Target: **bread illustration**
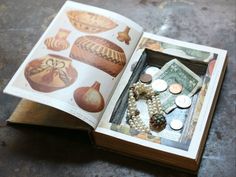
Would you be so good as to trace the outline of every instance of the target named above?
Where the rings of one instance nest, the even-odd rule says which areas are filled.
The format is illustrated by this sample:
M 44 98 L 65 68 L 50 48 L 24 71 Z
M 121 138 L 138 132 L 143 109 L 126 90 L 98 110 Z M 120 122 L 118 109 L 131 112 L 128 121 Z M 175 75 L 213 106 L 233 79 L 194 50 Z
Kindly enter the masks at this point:
M 45 39 L 44 43 L 47 47 L 47 49 L 57 51 L 59 51 L 67 49 L 69 46 L 69 42 L 66 40 L 70 32 L 70 31 L 63 29 L 59 29 L 58 33 L 54 36 L 56 37 L 49 37 Z
M 70 57 L 79 61 L 86 63 L 95 67 L 101 70 L 102 70 L 112 76 L 116 77 L 120 72 L 122 70 L 126 63 L 126 57 L 124 52 L 123 49 L 114 43 L 103 38 L 94 36 L 82 36 L 77 39 L 73 45 L 71 50 Z
M 77 29 L 82 32 L 91 33 L 95 33 L 104 32 L 112 29 L 116 27 L 117 25 L 115 22 L 108 18 L 104 16 L 89 12 L 83 11 L 73 10 L 66 13 L 72 25 Z
M 67 87 L 72 84 L 76 80 L 77 76 L 77 72 L 71 63 L 71 59 L 66 58 L 61 56 L 48 54 L 50 55 L 48 55 L 43 57 L 32 61 L 26 66 L 24 74 L 31 87 L 35 90 L 42 92 L 50 92 Z

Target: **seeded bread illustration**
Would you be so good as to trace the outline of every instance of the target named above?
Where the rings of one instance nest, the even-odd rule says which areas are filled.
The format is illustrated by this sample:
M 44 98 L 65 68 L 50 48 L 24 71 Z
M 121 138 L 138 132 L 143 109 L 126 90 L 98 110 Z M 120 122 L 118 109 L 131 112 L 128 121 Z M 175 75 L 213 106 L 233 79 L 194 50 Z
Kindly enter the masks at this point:
M 77 39 L 73 45 L 71 50 L 70 57 L 93 66 L 101 70 L 102 70 L 112 76 L 116 77 L 121 71 L 125 65 L 126 63 L 126 57 L 124 52 L 123 49 L 114 43 L 103 38 L 94 36 L 82 36 Z
M 72 25 L 77 29 L 82 32 L 91 33 L 96 33 L 108 31 L 116 27 L 117 25 L 115 22 L 108 18 L 104 16 L 89 12 L 83 11 L 74 10 L 72 11 L 67 12 L 67 15 Z

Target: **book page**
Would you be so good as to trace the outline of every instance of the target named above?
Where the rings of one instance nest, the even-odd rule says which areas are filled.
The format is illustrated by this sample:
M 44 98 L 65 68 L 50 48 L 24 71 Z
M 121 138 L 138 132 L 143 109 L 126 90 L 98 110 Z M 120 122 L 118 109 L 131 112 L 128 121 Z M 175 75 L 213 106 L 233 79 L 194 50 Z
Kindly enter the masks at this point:
M 220 82 L 220 75 L 224 72 L 226 60 L 226 51 L 210 47 L 189 43 L 168 38 L 148 33 L 144 33 L 125 71 L 124 72 L 104 114 L 95 131 L 99 133 L 103 134 L 129 142 L 159 150 L 184 156 L 195 158 L 201 141 L 205 126 L 209 119 L 209 113 L 212 107 L 214 97 L 217 91 L 217 86 Z M 169 111 L 164 110 L 165 121 L 164 128 L 158 130 L 152 129 L 150 112 L 147 97 L 141 98 L 140 94 L 137 97 L 137 91 L 133 83 L 137 84 L 143 82 L 140 75 L 147 74 L 147 69 L 152 67 L 152 72 L 149 72 L 152 77 L 151 81 L 146 85 L 149 86 L 154 90 L 153 83 L 155 77 L 166 71 L 170 62 L 176 62 L 177 59 L 186 65 L 181 67 L 187 67 L 193 71 L 201 78 L 201 87 L 192 95 L 188 97 L 191 99 L 191 104 L 186 107 L 177 104 Z M 177 84 L 182 78 L 177 78 L 177 74 L 172 75 L 165 80 L 167 84 L 165 90 L 157 92 L 160 102 L 160 106 L 157 106 L 158 110 L 162 106 L 166 98 L 162 99 L 161 94 L 171 92 L 169 83 L 174 79 Z M 136 94 L 135 101 L 135 119 L 130 118 L 129 115 L 134 108 L 131 107 L 132 99 L 129 95 Z M 139 67 L 140 61 L 148 60 L 147 65 L 143 65 L 143 67 Z M 183 93 L 187 95 L 184 84 L 182 82 L 183 88 L 179 94 L 180 95 Z M 118 108 L 117 103 L 121 103 L 119 107 L 123 106 L 122 110 Z M 132 68 L 134 63 L 137 63 L 134 71 Z M 178 97 L 176 93 L 172 95 Z M 135 74 L 136 71 L 141 74 Z
M 7 86 L 4 91 L 6 93 L 51 106 L 66 112 L 82 120 L 94 128 L 97 125 L 114 89 L 128 62 L 142 34 L 142 28 L 138 25 L 130 20 L 118 14 L 102 9 L 70 1 L 67 1 L 63 6 L 57 15 L 23 63 Z

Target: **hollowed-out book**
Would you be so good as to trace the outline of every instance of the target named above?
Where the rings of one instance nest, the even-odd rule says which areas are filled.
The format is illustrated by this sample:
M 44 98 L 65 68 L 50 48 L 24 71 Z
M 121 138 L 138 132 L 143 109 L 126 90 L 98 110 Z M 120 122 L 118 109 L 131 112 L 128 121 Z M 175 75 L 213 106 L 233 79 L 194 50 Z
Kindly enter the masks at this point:
M 118 14 L 110 11 L 78 3 L 67 1 L 17 71 L 3 92 L 23 98 L 7 122 L 12 123 L 27 124 L 85 130 L 89 132 L 96 146 L 112 150 L 129 156 L 180 168 L 196 172 L 198 168 L 210 125 L 226 66 L 226 50 L 219 49 L 180 41 L 144 32 L 142 27 L 129 19 Z

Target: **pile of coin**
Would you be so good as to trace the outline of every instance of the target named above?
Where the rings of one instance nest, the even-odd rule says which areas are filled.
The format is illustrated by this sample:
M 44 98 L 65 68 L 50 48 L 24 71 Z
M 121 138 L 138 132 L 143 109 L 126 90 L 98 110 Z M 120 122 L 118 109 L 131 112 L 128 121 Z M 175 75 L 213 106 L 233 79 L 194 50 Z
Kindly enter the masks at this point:
M 181 94 L 184 88 L 183 87 L 181 84 L 182 83 L 172 83 L 168 85 L 167 81 L 166 81 L 162 79 L 157 79 L 153 80 L 153 77 L 161 70 L 156 67 L 151 66 L 151 67 L 146 68 L 145 72 L 140 76 L 139 80 L 143 83 L 147 84 L 151 84 L 151 85 L 153 89 L 156 93 L 161 93 L 167 91 L 168 91 L 175 96 L 175 105 L 180 108 L 185 109 L 190 107 L 192 103 L 191 98 L 187 95 Z M 183 123 L 182 121 L 175 118 L 176 119 L 172 119 L 169 124 L 172 129 L 177 131 L 183 128 Z
M 184 109 L 185 108 L 189 108 L 191 105 L 191 99 L 189 96 L 185 95 L 180 95 L 177 94 L 181 94 L 183 87 L 180 83 L 173 83 L 168 86 L 168 84 L 165 80 L 161 79 L 159 79 L 153 80 L 153 76 L 157 74 L 157 73 L 161 70 L 156 67 L 151 66 L 147 68 L 146 67 L 145 73 L 140 76 L 140 81 L 143 83 L 150 84 L 151 82 L 152 87 L 155 92 L 160 93 L 165 91 L 168 89 L 170 93 L 174 94 L 173 95 L 179 95 L 177 97 L 176 96 L 175 102 L 176 106 L 177 106 Z

